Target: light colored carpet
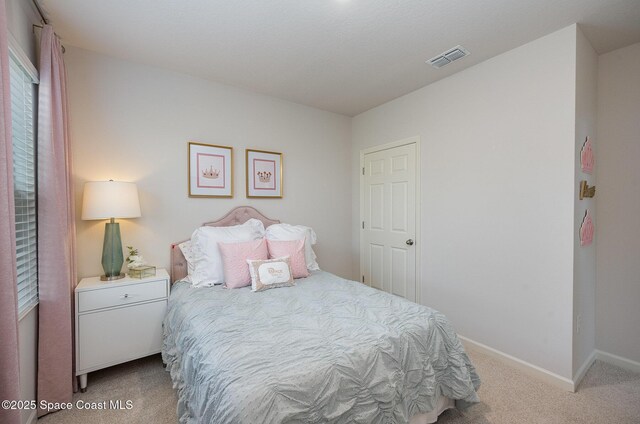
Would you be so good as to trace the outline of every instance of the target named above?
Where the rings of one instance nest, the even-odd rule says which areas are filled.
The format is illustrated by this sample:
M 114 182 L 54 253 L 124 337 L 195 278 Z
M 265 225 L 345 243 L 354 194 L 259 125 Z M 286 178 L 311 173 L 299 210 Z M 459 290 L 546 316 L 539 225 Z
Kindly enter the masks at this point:
M 640 424 L 640 375 L 597 361 L 588 372 L 576 393 L 570 393 L 527 376 L 493 358 L 470 350 L 470 355 L 483 382 L 479 392 L 481 402 L 463 413 L 453 410 L 446 411 L 438 420 L 438 424 L 596 424 Z M 47 415 L 40 420 L 44 424 L 80 424 L 143 423 L 176 424 L 176 396 L 158 355 L 89 374 L 88 392 L 74 395 L 74 401 L 99 402 L 114 400 L 131 400 L 134 406 L 129 410 L 80 410 L 62 411 Z
M 88 392 L 73 394 L 74 410 L 64 410 L 49 414 L 39 419 L 38 424 L 87 424 L 152 423 L 160 424 L 177 422 L 176 410 L 177 398 L 172 386 L 169 374 L 165 371 L 160 355 L 145 358 L 88 374 Z M 124 407 L 127 400 L 132 400 L 132 409 L 81 410 L 74 407 L 77 401 L 102 403 L 106 401 L 108 407 L 111 400 L 121 400 Z

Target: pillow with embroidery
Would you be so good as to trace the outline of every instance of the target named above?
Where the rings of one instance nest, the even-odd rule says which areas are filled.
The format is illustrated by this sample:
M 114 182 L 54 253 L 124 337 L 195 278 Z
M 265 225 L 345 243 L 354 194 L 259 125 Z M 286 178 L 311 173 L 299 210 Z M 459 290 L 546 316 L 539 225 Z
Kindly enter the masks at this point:
M 247 260 L 251 277 L 251 281 L 252 291 L 257 292 L 280 287 L 293 286 L 295 285 L 289 257 L 285 257 L 263 260 Z

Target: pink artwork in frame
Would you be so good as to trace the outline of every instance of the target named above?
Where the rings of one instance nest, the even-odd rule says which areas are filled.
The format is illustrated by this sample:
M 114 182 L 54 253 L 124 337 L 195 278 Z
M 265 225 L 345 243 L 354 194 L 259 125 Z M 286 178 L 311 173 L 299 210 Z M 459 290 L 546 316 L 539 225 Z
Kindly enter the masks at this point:
M 247 198 L 282 198 L 283 194 L 282 184 L 283 178 L 283 154 L 278 152 L 274 152 L 250 149 L 246 149 L 246 155 L 245 159 L 246 169 L 246 194 Z
M 582 171 L 588 174 L 592 174 L 595 160 L 594 156 L 592 143 L 589 137 L 587 137 L 583 145 L 580 153 L 581 167 Z
M 224 188 L 226 185 L 226 176 L 225 167 L 226 169 L 225 157 L 222 155 L 202 153 L 196 153 L 197 171 L 197 188 Z
M 233 147 L 206 144 L 197 142 L 188 142 L 188 193 L 189 197 L 233 197 Z
M 592 244 L 595 228 L 589 210 L 586 210 L 580 229 L 580 243 L 582 247 Z
M 270 160 L 253 158 L 253 186 L 255 190 L 261 190 L 276 191 L 276 160 Z

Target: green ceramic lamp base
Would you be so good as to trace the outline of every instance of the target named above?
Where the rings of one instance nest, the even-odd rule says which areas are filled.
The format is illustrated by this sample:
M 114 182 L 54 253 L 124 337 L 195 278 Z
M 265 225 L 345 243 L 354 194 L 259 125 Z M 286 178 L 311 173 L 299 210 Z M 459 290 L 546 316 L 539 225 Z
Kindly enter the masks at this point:
M 102 264 L 105 274 L 101 278 L 102 281 L 109 281 L 124 278 L 125 275 L 121 272 L 124 260 L 119 224 L 112 218 L 109 223 L 105 223 L 105 232 L 102 256 Z
M 111 276 L 101 275 L 100 278 L 101 281 L 109 281 L 121 279 L 125 277 L 125 274 L 123 273 L 118 274 L 120 275 L 115 276 Z

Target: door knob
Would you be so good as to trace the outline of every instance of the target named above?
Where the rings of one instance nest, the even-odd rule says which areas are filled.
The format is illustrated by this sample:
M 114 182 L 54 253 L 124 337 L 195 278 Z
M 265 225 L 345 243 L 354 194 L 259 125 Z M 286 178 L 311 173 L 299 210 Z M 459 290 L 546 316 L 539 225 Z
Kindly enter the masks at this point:
M 410 246 L 414 244 L 414 241 L 412 239 L 408 239 L 406 242 L 406 244 Z

